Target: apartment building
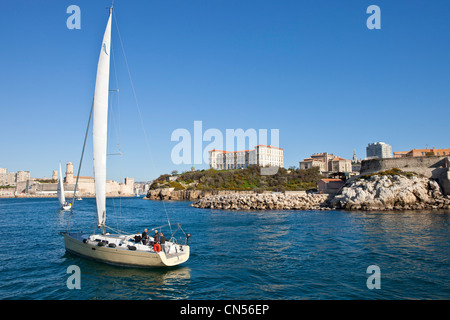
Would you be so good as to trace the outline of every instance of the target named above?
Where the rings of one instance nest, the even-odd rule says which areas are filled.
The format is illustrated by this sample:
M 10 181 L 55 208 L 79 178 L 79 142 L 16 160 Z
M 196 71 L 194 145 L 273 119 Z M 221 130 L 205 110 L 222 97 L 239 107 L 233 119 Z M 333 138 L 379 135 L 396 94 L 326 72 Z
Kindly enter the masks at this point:
M 256 145 L 254 150 L 230 151 L 218 150 L 214 149 L 209 151 L 209 168 L 220 170 L 236 169 L 247 168 L 251 165 L 258 165 L 264 167 L 271 166 L 284 167 L 284 150 L 281 148 L 265 145 Z
M 382 158 L 392 158 L 392 147 L 384 142 L 377 142 L 373 143 L 369 143 L 367 147 L 366 148 L 366 155 L 367 159 Z

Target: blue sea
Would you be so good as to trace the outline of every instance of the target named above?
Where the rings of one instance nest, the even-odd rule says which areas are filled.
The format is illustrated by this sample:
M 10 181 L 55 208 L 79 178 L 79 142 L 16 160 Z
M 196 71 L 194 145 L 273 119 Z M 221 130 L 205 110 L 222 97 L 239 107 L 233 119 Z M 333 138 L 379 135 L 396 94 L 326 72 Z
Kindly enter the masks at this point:
M 107 225 L 132 233 L 166 224 L 168 215 L 172 224 L 180 222 L 184 231 L 190 233 L 191 257 L 186 263 L 178 267 L 153 269 L 126 268 L 108 265 L 78 257 L 65 252 L 63 236 L 58 233 L 66 230 L 69 212 L 60 212 L 56 198 L 0 199 L 0 298 L 19 300 L 83 300 L 102 299 L 138 300 L 142 299 L 187 300 L 263 300 L 272 299 L 289 300 L 308 299 L 312 300 L 395 299 L 450 299 L 450 211 L 414 212 L 285 211 L 230 211 L 190 208 L 190 202 L 164 202 L 144 200 L 140 198 L 107 198 Z M 86 198 L 75 202 L 69 230 L 91 232 L 96 230 L 95 200 Z M 70 275 L 67 268 L 74 265 L 80 269 L 80 289 L 69 289 L 67 282 Z M 368 282 L 378 284 L 378 288 L 369 289 Z M 376 266 L 378 272 L 372 273 L 370 266 Z M 184 238 L 184 234 L 178 231 L 176 237 Z

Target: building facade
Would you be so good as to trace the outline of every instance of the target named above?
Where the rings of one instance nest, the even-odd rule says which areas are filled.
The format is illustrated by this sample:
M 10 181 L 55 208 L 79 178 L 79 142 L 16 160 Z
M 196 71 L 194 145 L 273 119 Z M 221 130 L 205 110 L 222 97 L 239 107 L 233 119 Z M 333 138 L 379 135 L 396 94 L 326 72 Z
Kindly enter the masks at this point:
M 283 167 L 284 165 L 284 150 L 281 148 L 264 145 L 257 145 L 254 150 L 231 151 L 218 150 L 214 149 L 209 151 L 209 168 L 220 170 L 238 169 L 247 168 L 251 165 L 258 165 L 264 167 L 270 166 Z
M 412 149 L 409 151 L 400 151 L 394 152 L 394 158 L 412 157 L 433 156 L 446 156 L 450 155 L 450 149 L 435 149 L 434 147 L 431 149 L 427 148 L 423 149 Z
M 309 158 L 304 159 L 304 160 L 299 162 L 299 168 L 304 170 L 313 167 L 318 167 L 321 173 L 328 172 L 352 172 L 352 164 L 351 160 L 345 159 L 325 152 L 323 153 L 318 153 L 314 154 Z
M 366 148 L 366 158 L 368 159 L 381 158 L 392 158 L 392 147 L 389 145 L 383 142 L 376 142 L 374 143 L 369 143 L 367 147 Z
M 16 181 L 17 183 L 21 182 L 25 182 L 29 180 L 30 180 L 30 171 L 17 171 L 16 177 Z
M 327 168 L 327 162 L 326 164 L 323 160 L 319 160 L 311 158 L 307 158 L 302 161 L 299 162 L 299 168 L 303 170 L 309 169 L 313 167 L 318 167 L 320 172 L 324 172 L 328 171 Z
M 20 172 L 20 179 L 25 179 L 27 176 L 29 180 L 29 171 L 20 171 L 18 173 L 12 172 L 8 173 L 6 168 L 0 168 L 0 186 L 16 186 L 17 182 L 17 175 Z M 23 181 L 27 181 L 25 180 L 20 180 Z
M 345 183 L 343 180 L 339 179 L 321 179 L 318 184 L 318 189 L 319 193 L 335 194 L 336 193 L 342 188 Z

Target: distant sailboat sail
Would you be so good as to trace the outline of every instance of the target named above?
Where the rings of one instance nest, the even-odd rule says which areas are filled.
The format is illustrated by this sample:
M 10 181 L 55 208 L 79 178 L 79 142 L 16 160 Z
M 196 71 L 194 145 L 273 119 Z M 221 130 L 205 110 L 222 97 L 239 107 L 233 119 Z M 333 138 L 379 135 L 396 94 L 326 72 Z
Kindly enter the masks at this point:
M 94 173 L 96 193 L 96 197 L 98 220 L 98 228 L 104 227 L 106 218 L 106 164 L 107 142 L 107 129 L 108 107 L 109 82 L 110 62 L 111 21 L 112 10 L 111 8 L 103 39 L 98 64 L 94 96 L 93 109 L 93 147 Z
M 66 202 L 65 198 L 63 182 L 62 176 L 61 163 L 59 163 L 59 182 L 57 186 L 57 191 L 59 203 L 62 208 L 64 206 Z

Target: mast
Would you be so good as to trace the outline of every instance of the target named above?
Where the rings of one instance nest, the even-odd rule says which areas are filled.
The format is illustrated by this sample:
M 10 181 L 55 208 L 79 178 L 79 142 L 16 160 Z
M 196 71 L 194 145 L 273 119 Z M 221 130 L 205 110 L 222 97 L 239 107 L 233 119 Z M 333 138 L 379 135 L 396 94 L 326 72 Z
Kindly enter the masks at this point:
M 93 150 L 94 174 L 96 194 L 97 213 L 98 217 L 97 227 L 104 230 L 106 215 L 106 163 L 107 141 L 108 100 L 109 88 L 110 58 L 111 26 L 112 8 L 111 6 L 107 24 L 103 39 L 98 63 L 95 88 L 93 106 Z

